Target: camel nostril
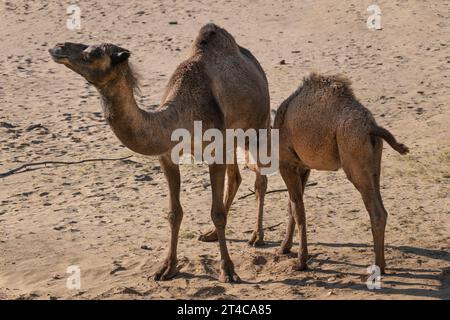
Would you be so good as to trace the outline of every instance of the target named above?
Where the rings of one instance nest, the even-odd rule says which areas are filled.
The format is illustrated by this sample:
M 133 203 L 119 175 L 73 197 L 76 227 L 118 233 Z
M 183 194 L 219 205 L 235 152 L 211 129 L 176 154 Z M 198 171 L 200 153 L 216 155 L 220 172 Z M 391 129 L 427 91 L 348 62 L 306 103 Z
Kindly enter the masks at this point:
M 67 57 L 67 56 L 64 51 L 64 48 L 60 46 L 56 45 L 55 47 L 48 50 L 48 51 L 53 58 L 60 58 Z

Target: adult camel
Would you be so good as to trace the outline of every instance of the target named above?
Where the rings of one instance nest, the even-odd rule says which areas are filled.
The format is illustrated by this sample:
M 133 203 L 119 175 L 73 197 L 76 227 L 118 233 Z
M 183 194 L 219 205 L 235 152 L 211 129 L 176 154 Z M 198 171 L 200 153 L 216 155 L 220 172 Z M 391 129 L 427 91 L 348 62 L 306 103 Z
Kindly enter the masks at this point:
M 138 107 L 134 96 L 137 82 L 128 62 L 130 51 L 112 44 L 88 45 L 72 43 L 59 44 L 49 50 L 54 61 L 64 65 L 82 76 L 97 88 L 102 97 L 104 116 L 115 134 L 123 144 L 133 151 L 145 155 L 158 155 L 163 170 L 168 181 L 170 198 L 170 212 L 168 216 L 171 232 L 171 236 L 168 256 L 154 276 L 155 280 L 167 280 L 177 275 L 177 247 L 179 230 L 183 215 L 183 210 L 180 201 L 180 175 L 178 163 L 174 163 L 171 158 L 171 150 L 178 142 L 171 139 L 172 131 L 182 128 L 188 130 L 193 138 L 194 121 L 201 121 L 203 130 L 214 128 L 224 133 L 226 129 L 267 129 L 270 125 L 270 103 L 267 79 L 263 70 L 257 60 L 247 49 L 240 47 L 227 31 L 213 24 L 208 24 L 202 27 L 191 48 L 190 56 L 176 68 L 167 85 L 159 108 L 153 112 L 147 112 Z M 225 231 L 227 220 L 227 213 L 238 189 L 241 179 L 237 163 L 230 164 L 210 163 L 209 168 L 212 196 L 211 215 L 215 229 L 200 238 L 205 241 L 218 240 L 221 258 L 220 273 L 219 280 L 223 282 L 236 282 L 240 280 L 234 269 L 226 244 Z M 262 211 L 267 182 L 266 178 L 257 167 L 255 184 L 258 212 L 258 227 L 252 236 L 251 243 L 262 244 Z M 227 184 L 225 191 L 225 175 Z

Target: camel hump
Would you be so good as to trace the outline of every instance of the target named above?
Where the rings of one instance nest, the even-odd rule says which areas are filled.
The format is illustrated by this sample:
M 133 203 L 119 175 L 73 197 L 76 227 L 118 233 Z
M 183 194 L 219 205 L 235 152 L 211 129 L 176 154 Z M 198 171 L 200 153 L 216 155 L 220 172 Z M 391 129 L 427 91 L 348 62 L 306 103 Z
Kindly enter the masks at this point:
M 256 58 L 251 52 L 251 51 L 243 47 L 238 45 L 238 47 L 241 53 L 242 54 L 253 63 L 260 73 L 263 75 L 264 79 L 266 82 L 267 84 L 267 78 L 266 74 L 264 70 L 257 59 Z
M 351 81 L 347 78 L 341 75 L 323 75 L 313 72 L 308 76 L 304 78 L 303 85 L 303 89 L 314 91 L 329 92 L 334 95 L 354 97 L 353 91 L 351 87 Z
M 220 27 L 213 23 L 205 24 L 200 30 L 196 38 L 193 45 L 194 47 L 203 51 L 207 51 L 217 49 L 223 52 L 238 52 L 239 48 L 233 36 L 224 29 Z

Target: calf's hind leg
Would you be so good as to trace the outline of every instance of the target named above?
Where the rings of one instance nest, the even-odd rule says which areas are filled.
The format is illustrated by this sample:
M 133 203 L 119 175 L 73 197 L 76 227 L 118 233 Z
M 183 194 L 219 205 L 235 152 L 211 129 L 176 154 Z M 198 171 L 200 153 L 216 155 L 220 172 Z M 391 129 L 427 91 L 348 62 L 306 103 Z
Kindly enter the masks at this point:
M 279 254 L 289 254 L 293 244 L 293 237 L 295 229 L 295 220 L 293 215 L 292 214 L 292 210 L 291 203 L 289 200 L 288 207 L 288 219 L 286 232 L 285 237 L 278 251 Z M 310 174 L 310 170 L 306 169 L 300 176 L 301 177 L 302 187 L 302 196 L 303 194 Z
M 371 226 L 374 243 L 375 263 L 380 269 L 383 274 L 385 271 L 384 240 L 386 223 L 388 214 L 384 206 L 380 192 L 380 164 L 382 148 L 382 142 L 377 139 L 374 143 L 373 147 L 368 145 L 364 148 L 359 149 L 362 151 L 353 154 L 352 158 L 346 157 L 342 162 L 343 168 L 348 178 L 354 185 L 361 194 L 364 204 L 370 216 Z
M 295 267 L 296 270 L 306 270 L 307 268 L 308 253 L 307 246 L 306 223 L 305 210 L 303 202 L 303 185 L 301 175 L 288 167 L 280 166 L 280 172 L 288 190 L 291 212 L 291 214 L 294 220 L 298 230 L 299 242 L 298 263 Z

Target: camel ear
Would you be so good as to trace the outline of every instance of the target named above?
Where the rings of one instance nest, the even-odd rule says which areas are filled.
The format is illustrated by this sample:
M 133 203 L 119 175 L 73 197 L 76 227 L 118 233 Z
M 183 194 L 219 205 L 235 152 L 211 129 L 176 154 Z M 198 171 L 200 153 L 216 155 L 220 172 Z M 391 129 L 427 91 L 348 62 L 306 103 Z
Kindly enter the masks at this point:
M 115 65 L 122 62 L 127 60 L 129 58 L 130 54 L 130 52 L 128 51 L 122 51 L 118 52 L 114 52 L 111 56 L 111 61 L 112 65 Z

